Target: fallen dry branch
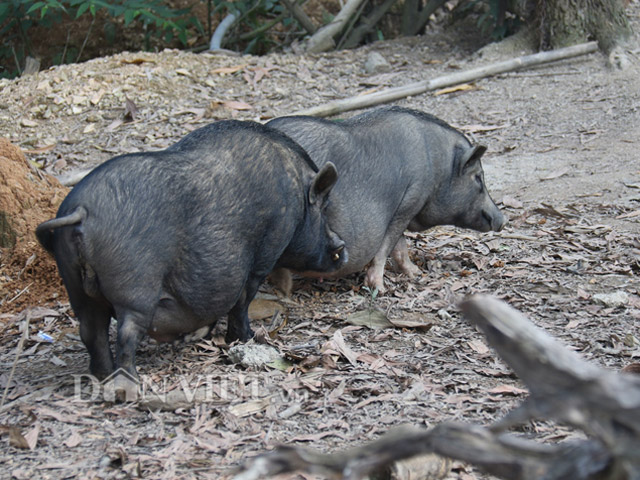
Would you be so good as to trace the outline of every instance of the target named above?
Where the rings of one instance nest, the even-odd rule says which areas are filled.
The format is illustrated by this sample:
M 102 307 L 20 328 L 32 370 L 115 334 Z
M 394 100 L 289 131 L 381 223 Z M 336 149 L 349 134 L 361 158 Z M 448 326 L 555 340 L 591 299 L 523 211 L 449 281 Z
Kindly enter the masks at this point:
M 307 115 L 324 117 L 351 110 L 368 107 L 423 93 L 429 91 L 474 81 L 484 78 L 525 68 L 545 64 L 598 51 L 597 42 L 589 42 L 569 47 L 523 56 L 489 65 L 447 75 L 430 80 L 422 81 L 369 94 L 338 100 L 322 105 L 296 112 L 295 115 Z
M 309 38 L 306 49 L 310 53 L 316 53 L 323 52 L 335 47 L 334 36 L 341 32 L 349 21 L 358 10 L 364 0 L 348 0 L 341 10 L 331 22 L 318 30 Z
M 381 4 L 376 6 L 370 14 L 361 18 L 359 25 L 350 32 L 344 42 L 338 45 L 341 48 L 355 48 L 363 39 L 366 35 L 373 31 L 374 28 L 397 1 L 398 0 L 386 0 Z
M 302 27 L 312 36 L 317 30 L 315 25 L 302 8 L 295 0 L 281 0 L 281 3 L 287 8 Z
M 494 299 L 478 296 L 464 303 L 462 307 L 466 317 L 478 326 L 492 346 L 530 389 L 530 397 L 518 408 L 489 428 L 463 424 L 445 423 L 428 430 L 406 426 L 390 432 L 375 442 L 340 453 L 324 454 L 300 447 L 284 446 L 251 460 L 235 480 L 248 480 L 297 470 L 351 480 L 360 479 L 387 466 L 393 462 L 420 454 L 433 453 L 473 463 L 488 473 L 507 479 L 528 480 L 538 479 L 609 480 L 640 480 L 640 376 L 607 371 L 588 363 L 531 323 L 521 313 Z M 535 418 L 555 420 L 579 428 L 588 436 L 584 439 L 550 445 L 504 432 L 507 428 Z

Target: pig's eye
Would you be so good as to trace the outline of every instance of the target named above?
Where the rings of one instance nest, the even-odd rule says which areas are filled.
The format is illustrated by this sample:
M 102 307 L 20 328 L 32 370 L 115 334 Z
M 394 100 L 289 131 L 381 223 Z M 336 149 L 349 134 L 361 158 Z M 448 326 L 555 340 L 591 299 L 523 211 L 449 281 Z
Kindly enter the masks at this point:
M 476 183 L 477 182 L 481 189 L 482 189 L 483 185 L 482 175 L 478 174 L 475 176 Z

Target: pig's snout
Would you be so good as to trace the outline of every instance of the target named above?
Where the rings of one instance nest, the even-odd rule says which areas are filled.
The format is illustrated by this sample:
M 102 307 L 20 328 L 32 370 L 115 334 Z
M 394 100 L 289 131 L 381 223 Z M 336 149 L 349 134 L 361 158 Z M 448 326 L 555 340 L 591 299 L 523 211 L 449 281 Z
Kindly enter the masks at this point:
M 508 222 L 506 216 L 501 213 L 500 214 L 500 220 L 496 221 L 495 225 L 492 225 L 492 229 L 499 232 L 503 229 Z
M 346 248 L 345 242 L 335 233 L 331 232 L 330 237 L 330 257 L 333 263 L 332 267 L 337 269 L 348 262 L 348 252 Z
M 332 254 L 332 261 L 337 262 L 341 261 L 341 263 L 346 263 L 348 255 L 343 244 L 339 247 L 334 250 Z
M 494 206 L 493 211 L 489 211 L 483 210 L 482 214 L 487 225 L 488 226 L 487 231 L 491 230 L 499 232 L 503 229 L 507 222 L 507 218 L 498 208 Z

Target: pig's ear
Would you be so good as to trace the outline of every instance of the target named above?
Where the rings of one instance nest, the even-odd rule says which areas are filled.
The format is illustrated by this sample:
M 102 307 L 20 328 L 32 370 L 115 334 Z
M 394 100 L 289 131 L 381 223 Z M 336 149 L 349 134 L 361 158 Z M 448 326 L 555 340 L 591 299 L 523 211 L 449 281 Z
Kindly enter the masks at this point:
M 334 164 L 330 162 L 327 162 L 316 175 L 312 182 L 309 194 L 309 202 L 312 204 L 323 200 L 337 181 L 338 176 L 336 168 Z
M 475 145 L 466 152 L 463 156 L 460 163 L 461 167 L 461 174 L 475 166 L 487 149 L 487 147 L 483 145 Z

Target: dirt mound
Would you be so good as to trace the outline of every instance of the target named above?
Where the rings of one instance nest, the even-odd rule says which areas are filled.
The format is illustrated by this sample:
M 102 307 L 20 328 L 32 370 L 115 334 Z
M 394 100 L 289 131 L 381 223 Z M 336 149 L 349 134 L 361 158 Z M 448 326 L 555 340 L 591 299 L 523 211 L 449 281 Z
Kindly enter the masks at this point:
M 20 311 L 25 307 L 45 304 L 66 295 L 53 258 L 39 246 L 34 233 L 35 227 L 41 222 L 55 216 L 58 206 L 69 191 L 54 178 L 42 173 L 30 165 L 22 150 L 4 138 L 0 138 L 0 292 L 0 313 Z

